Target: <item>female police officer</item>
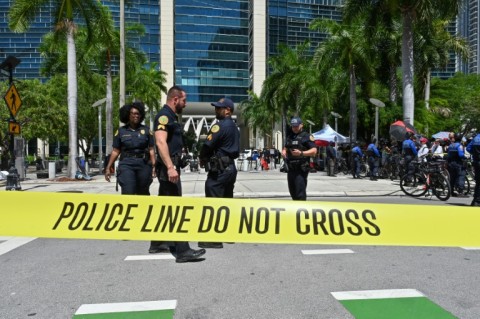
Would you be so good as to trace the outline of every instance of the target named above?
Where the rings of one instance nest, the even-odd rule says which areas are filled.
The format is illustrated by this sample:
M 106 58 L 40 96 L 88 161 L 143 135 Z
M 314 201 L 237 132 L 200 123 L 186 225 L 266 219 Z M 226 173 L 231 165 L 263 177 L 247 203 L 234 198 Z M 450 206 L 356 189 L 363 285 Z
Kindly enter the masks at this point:
M 149 188 L 155 175 L 155 170 L 154 139 L 149 128 L 141 123 L 145 117 L 145 108 L 142 102 L 135 102 L 128 105 L 124 105 L 120 110 L 120 121 L 126 124 L 119 128 L 114 137 L 113 144 L 113 150 L 105 170 L 105 179 L 110 183 L 111 168 L 116 159 L 120 156 L 120 160 L 117 172 L 117 178 L 122 190 L 122 194 L 150 195 Z

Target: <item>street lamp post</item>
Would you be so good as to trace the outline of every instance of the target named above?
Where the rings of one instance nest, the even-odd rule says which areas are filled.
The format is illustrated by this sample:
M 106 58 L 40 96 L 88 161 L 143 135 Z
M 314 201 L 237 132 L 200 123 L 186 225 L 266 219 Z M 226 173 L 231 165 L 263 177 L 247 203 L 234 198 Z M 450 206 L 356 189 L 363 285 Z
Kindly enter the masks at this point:
M 103 149 L 102 140 L 102 105 L 106 102 L 106 98 L 104 98 L 99 100 L 92 104 L 92 107 L 98 107 L 98 128 L 99 148 L 99 174 L 102 174 L 103 152 L 102 147 Z
M 310 134 L 312 134 L 312 128 L 315 124 L 315 123 L 309 120 L 306 120 L 307 124 L 308 122 L 310 126 Z
M 14 132 L 10 132 L 11 137 L 10 142 L 10 150 L 11 154 L 10 163 L 9 173 L 7 179 L 6 190 L 21 190 L 18 172 L 15 166 L 14 136 Z M 22 61 L 14 56 L 8 56 L 0 65 L 0 70 L 4 70 L 8 73 L 10 89 L 13 85 L 13 69 Z M 12 95 L 6 98 L 13 102 L 13 109 L 19 107 L 16 94 L 12 94 Z M 10 114 L 9 125 L 16 125 L 15 115 L 16 111 L 14 113 L 10 108 Z
M 375 107 L 375 144 L 377 147 L 378 143 L 378 139 L 379 113 L 379 108 L 381 107 L 385 107 L 385 103 L 379 100 L 374 98 L 370 98 L 369 100 Z
M 338 132 L 338 118 L 342 118 L 342 116 L 341 115 L 337 113 L 332 111 L 331 114 L 335 119 L 335 131 Z

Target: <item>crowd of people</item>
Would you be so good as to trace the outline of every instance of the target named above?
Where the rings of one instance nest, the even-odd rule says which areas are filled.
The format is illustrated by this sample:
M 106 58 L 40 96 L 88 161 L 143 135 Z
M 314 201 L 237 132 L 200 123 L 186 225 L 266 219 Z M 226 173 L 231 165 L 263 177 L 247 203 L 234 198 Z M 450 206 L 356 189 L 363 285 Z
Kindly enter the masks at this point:
M 360 172 L 361 166 L 365 161 L 368 165 L 368 177 L 375 182 L 379 176 L 379 168 L 386 165 L 401 166 L 400 174 L 405 174 L 412 176 L 415 172 L 415 163 L 440 160 L 446 160 L 453 196 L 460 197 L 468 197 L 465 191 L 465 180 L 468 161 L 472 163 L 474 170 L 475 185 L 472 206 L 480 206 L 479 177 L 478 173 L 480 162 L 480 134 L 464 136 L 459 133 L 450 133 L 448 138 L 442 139 L 438 138 L 430 139 L 408 132 L 403 141 L 381 139 L 377 142 L 374 138 L 370 143 L 354 143 L 337 146 L 337 158 L 342 157 L 348 163 L 350 171 L 354 179 L 362 178 Z M 327 176 L 333 176 L 330 172 L 330 163 L 327 168 Z M 329 164 L 331 160 L 327 146 L 326 151 Z

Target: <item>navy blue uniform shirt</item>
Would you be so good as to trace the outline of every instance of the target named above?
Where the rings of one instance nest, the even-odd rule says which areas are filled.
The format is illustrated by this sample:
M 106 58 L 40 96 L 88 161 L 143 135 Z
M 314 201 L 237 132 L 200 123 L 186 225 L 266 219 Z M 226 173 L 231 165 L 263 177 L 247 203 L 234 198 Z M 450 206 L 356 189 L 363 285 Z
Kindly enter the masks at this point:
M 154 131 L 167 131 L 167 141 L 169 152 L 171 158 L 176 155 L 181 155 L 183 147 L 183 126 L 178 121 L 178 117 L 176 113 L 172 111 L 168 105 L 164 105 L 164 106 L 158 113 L 154 121 Z
M 141 125 L 136 129 L 131 129 L 128 125 L 124 125 L 118 129 L 113 139 L 113 147 L 120 150 L 122 154 L 123 153 L 138 154 L 142 154 L 154 145 L 154 140 L 149 128 L 145 125 Z
M 226 117 L 219 121 L 212 126 L 209 131 L 202 150 L 201 159 L 211 158 L 214 154 L 218 157 L 228 156 L 232 159 L 238 158 L 240 151 L 240 142 L 239 144 L 240 135 L 235 123 L 230 117 Z

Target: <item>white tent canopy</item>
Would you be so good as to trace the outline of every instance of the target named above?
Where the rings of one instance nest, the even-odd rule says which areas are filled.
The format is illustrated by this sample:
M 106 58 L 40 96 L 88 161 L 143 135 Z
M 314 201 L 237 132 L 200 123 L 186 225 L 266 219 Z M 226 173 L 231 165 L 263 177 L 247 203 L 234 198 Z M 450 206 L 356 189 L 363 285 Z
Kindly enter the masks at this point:
M 342 135 L 334 130 L 331 126 L 327 124 L 323 129 L 319 131 L 312 134 L 315 140 L 321 140 L 331 142 L 331 141 L 339 143 L 347 143 L 349 139 L 349 138 Z

